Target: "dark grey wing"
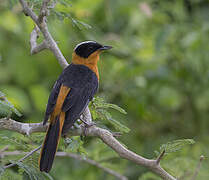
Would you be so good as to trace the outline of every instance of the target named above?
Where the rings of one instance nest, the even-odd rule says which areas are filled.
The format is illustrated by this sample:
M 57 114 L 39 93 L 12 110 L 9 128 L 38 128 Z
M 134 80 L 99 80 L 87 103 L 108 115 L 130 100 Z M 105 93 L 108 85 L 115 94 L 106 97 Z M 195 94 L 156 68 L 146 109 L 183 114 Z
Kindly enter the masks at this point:
M 68 131 L 68 130 L 75 122 L 80 116 L 88 105 L 89 103 L 92 99 L 97 90 L 98 86 L 98 82 L 91 82 L 87 83 L 85 87 L 77 89 L 75 89 L 71 88 L 70 92 L 63 105 L 62 109 L 65 113 L 66 111 L 66 116 L 62 132 L 65 133 Z
M 62 82 L 60 79 L 56 81 L 54 85 L 48 100 L 47 106 L 44 119 L 43 124 L 45 125 L 48 120 L 51 113 L 53 112 L 55 104 L 56 104 L 57 99 L 60 89 Z
M 71 64 L 66 68 L 65 68 L 57 81 L 54 86 L 49 97 L 44 120 L 44 124 L 46 123 L 49 118 L 50 114 L 53 112 L 61 86 L 62 84 L 70 88 L 70 91 L 67 96 L 62 107 L 62 111 L 66 112 L 66 116 L 67 124 L 73 124 L 75 121 L 80 115 L 93 97 L 97 90 L 98 86 L 98 80 L 94 72 L 92 71 L 87 67 L 82 65 L 77 65 Z
M 68 73 L 70 74 L 72 66 L 71 64 L 65 68 L 62 73 L 59 77 L 58 79 L 55 83 L 51 91 L 48 101 L 45 113 L 45 115 L 44 119 L 43 124 L 47 124 L 46 123 L 48 120 L 50 115 L 53 111 L 56 103 L 57 101 L 58 96 L 60 89 L 61 86 L 64 81 L 65 81 L 66 77 L 66 72 L 70 72 Z

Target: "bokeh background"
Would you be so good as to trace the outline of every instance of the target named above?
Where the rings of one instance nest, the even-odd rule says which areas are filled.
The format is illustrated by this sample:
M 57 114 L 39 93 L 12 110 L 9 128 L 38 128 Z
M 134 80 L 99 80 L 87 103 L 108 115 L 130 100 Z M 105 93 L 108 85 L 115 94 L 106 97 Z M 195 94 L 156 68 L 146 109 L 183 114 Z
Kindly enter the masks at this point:
M 198 163 L 200 155 L 204 155 L 205 157 L 197 179 L 205 180 L 209 179 L 209 164 L 208 160 L 209 152 L 209 59 L 209 4 L 207 0 L 150 0 L 146 1 L 134 0 L 127 1 L 123 0 L 63 0 L 58 2 L 48 19 L 49 29 L 64 55 L 70 62 L 73 49 L 77 43 L 86 40 L 93 40 L 115 47 L 110 51 L 103 54 L 99 63 L 100 75 L 100 88 L 97 96 L 105 98 L 106 102 L 117 104 L 127 111 L 127 115 L 122 115 L 115 111 L 111 111 L 114 118 L 129 127 L 131 131 L 121 137 L 120 141 L 135 152 L 148 158 L 155 158 L 154 151 L 159 149 L 160 145 L 176 139 L 192 138 L 197 142 L 193 145 L 185 147 L 178 152 L 168 154 L 162 162 L 162 166 L 172 174 L 179 177 L 184 175 L 186 180 L 194 171 Z M 6 1 L 2 0 L 0 4 L 0 89 L 23 115 L 20 119 L 13 115 L 16 120 L 23 122 L 41 122 L 43 117 L 50 89 L 62 70 L 52 53 L 46 50 L 36 55 L 30 56 L 29 36 L 34 26 L 32 21 L 22 13 L 20 4 L 15 0 Z M 146 169 L 125 160 L 122 160 L 99 140 L 90 139 L 84 145 L 89 157 L 112 169 L 125 175 L 130 179 L 149 180 L 160 179 Z M 68 158 L 56 158 L 51 174 L 54 179 L 67 180 L 83 179 L 88 180 L 106 179 L 111 180 L 115 178 L 99 169 L 87 164 Z M 15 133 L 2 131 L 0 135 L 18 135 Z M 33 0 L 34 9 L 40 5 L 40 1 Z

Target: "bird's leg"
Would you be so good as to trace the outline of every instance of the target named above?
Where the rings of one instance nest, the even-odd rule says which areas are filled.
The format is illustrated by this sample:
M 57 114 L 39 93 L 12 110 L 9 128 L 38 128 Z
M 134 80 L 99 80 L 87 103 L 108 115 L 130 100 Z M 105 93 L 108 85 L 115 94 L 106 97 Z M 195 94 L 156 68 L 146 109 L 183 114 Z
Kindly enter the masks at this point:
M 94 122 L 88 122 L 81 119 L 80 119 L 84 124 L 86 128 L 88 128 L 94 125 L 96 125 L 96 123 Z
M 87 134 L 87 129 L 92 126 L 96 125 L 96 123 L 94 122 L 89 122 L 85 121 L 81 118 L 79 119 L 83 122 L 84 126 L 84 133 L 83 133 L 85 137 Z

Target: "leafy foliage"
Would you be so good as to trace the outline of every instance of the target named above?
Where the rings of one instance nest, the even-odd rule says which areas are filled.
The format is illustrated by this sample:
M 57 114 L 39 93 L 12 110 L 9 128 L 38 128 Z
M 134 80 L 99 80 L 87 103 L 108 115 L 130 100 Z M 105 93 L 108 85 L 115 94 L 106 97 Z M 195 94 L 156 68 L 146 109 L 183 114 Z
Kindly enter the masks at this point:
M 70 138 L 65 138 L 64 144 L 65 142 L 65 148 L 64 150 L 68 152 L 79 153 L 83 156 L 85 157 L 87 154 L 87 152 L 83 146 L 84 143 L 80 137 L 74 137 Z
M 183 147 L 187 145 L 191 145 L 195 143 L 196 142 L 192 139 L 179 139 L 181 140 L 176 140 L 169 142 L 167 142 L 167 143 L 160 146 L 160 152 L 166 151 L 165 152 L 165 154 L 176 152 L 182 149 Z M 159 155 L 160 153 L 156 151 L 155 150 L 156 155 Z
M 11 116 L 12 112 L 16 114 L 16 115 L 20 117 L 21 116 L 23 115 L 14 107 L 14 105 L 9 102 L 5 95 L 5 94 L 0 91 L 0 116 Z
M 116 104 L 106 103 L 103 98 L 99 97 L 94 97 L 96 98 L 93 98 L 92 104 L 95 109 L 106 109 L 111 108 L 116 110 L 120 112 L 120 113 L 127 114 L 126 111 L 117 105 Z
M 11 163 L 15 163 L 20 169 L 20 173 L 22 169 L 23 171 L 23 179 L 36 180 L 50 179 L 49 180 L 53 179 L 50 175 L 46 175 L 46 173 L 41 173 L 38 168 L 35 167 L 31 164 L 20 162 L 11 161 Z
M 97 97 L 96 98 L 95 97 L 90 105 L 90 106 L 92 110 L 93 119 L 100 119 L 108 121 L 111 124 L 115 127 L 115 129 L 119 130 L 121 132 L 127 133 L 131 130 L 129 128 L 122 124 L 118 121 L 113 118 L 112 117 L 111 113 L 108 112 L 107 109 L 111 108 L 116 110 L 120 112 L 121 113 L 126 114 L 126 111 L 120 107 L 114 104 L 106 103 L 103 98 Z

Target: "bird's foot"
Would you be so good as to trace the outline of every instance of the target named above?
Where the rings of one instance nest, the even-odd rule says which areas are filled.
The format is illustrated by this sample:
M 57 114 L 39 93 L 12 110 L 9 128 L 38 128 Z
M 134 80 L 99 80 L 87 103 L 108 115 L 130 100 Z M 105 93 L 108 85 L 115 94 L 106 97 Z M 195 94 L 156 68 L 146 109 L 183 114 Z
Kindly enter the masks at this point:
M 84 124 L 84 134 L 83 132 L 84 136 L 87 136 L 87 132 L 88 128 L 89 128 L 93 126 L 97 124 L 94 122 L 90 122 L 82 121 Z
M 91 121 L 92 122 L 83 121 L 85 120 L 79 119 L 82 121 L 86 128 L 88 128 L 92 126 L 96 125 L 96 123 Z
M 121 132 L 112 132 L 113 137 L 119 137 L 123 134 Z

